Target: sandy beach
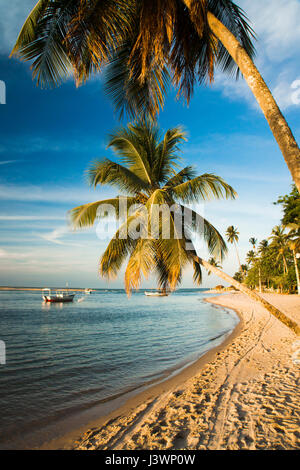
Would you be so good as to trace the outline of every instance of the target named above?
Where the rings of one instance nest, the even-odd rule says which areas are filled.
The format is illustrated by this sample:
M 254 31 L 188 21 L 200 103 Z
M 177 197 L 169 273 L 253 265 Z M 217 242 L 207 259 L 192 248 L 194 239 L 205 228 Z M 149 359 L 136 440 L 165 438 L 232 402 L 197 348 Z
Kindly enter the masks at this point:
M 135 399 L 103 421 L 98 426 L 94 426 L 70 444 L 62 447 L 77 449 L 229 449 L 300 449 L 300 390 L 299 386 L 300 350 L 300 338 L 263 308 L 239 292 L 208 299 L 215 304 L 231 308 L 237 312 L 241 321 L 230 337 L 219 347 L 210 352 L 196 364 L 197 370 L 190 368 L 190 373 L 183 372 L 174 380 L 160 387 L 154 387 L 143 398 Z M 264 294 L 265 298 L 300 324 L 300 297 L 288 295 Z

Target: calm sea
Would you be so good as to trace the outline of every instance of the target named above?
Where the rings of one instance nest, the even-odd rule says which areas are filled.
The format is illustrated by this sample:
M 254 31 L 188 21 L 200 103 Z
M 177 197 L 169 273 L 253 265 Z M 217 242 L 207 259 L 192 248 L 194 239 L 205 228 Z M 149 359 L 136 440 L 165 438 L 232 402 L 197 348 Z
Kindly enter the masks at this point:
M 6 365 L 0 365 L 0 448 L 31 448 L 69 431 L 77 424 L 86 424 L 98 414 L 107 412 L 108 406 L 129 393 L 137 392 L 146 385 L 160 380 L 199 358 L 204 352 L 220 343 L 232 330 L 238 321 L 236 313 L 205 303 L 203 299 L 209 296 L 200 290 L 183 289 L 166 298 L 146 298 L 143 291 L 133 294 L 129 300 L 122 290 L 99 290 L 91 295 L 77 294 L 74 302 L 70 304 L 42 304 L 41 292 L 27 291 L 0 291 L 0 339 L 6 343 Z

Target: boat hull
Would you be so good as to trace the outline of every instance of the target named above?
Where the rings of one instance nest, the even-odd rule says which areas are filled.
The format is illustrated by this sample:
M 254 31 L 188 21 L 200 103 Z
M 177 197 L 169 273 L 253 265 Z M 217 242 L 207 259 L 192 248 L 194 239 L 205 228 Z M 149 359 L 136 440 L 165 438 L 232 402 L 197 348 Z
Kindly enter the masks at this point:
M 73 302 L 75 295 L 69 295 L 71 296 L 59 297 L 55 297 L 43 296 L 44 301 L 50 303 L 64 303 Z
M 145 292 L 146 297 L 147 296 L 154 297 L 164 297 L 170 295 L 167 293 L 157 293 Z

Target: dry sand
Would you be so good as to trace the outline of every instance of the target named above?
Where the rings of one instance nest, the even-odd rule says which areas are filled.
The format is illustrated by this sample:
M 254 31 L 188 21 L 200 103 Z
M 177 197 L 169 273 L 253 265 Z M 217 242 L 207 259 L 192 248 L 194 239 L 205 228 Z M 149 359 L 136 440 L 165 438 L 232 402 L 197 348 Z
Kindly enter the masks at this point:
M 144 402 L 120 411 L 101 425 L 86 432 L 71 447 L 77 449 L 252 449 L 300 449 L 300 397 L 299 380 L 300 358 L 300 338 L 260 306 L 242 294 L 236 293 L 209 299 L 213 303 L 235 309 L 241 318 L 241 322 L 236 332 L 227 343 L 207 356 L 209 362 L 201 365 L 196 374 L 183 382 L 177 381 L 176 385 L 158 395 L 154 393 L 145 398 Z M 300 323 L 300 297 L 274 294 L 264 294 L 265 298 Z

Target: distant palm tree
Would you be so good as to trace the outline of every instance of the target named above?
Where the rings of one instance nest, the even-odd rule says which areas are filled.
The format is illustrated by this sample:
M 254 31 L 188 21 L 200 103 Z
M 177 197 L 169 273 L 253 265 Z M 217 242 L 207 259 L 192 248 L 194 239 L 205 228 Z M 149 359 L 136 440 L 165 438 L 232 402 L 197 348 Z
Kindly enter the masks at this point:
M 292 251 L 295 270 L 297 283 L 297 287 L 298 295 L 300 295 L 300 280 L 298 264 L 297 258 L 299 258 L 300 256 L 300 218 L 296 217 L 295 222 L 286 226 L 287 229 L 289 229 L 289 233 L 287 235 L 288 246 L 291 251 Z
M 248 264 L 254 264 L 257 258 L 256 253 L 252 250 L 251 250 L 247 253 L 246 258 L 246 260 Z
M 125 260 L 129 257 L 125 275 L 125 286 L 127 293 L 139 287 L 142 279 L 152 273 L 156 275 L 159 288 L 174 289 L 181 280 L 184 267 L 192 263 L 194 270 L 194 281 L 200 284 L 202 276 L 201 266 L 218 276 L 264 306 L 272 314 L 296 332 L 300 332 L 300 328 L 284 314 L 257 294 L 202 258 L 198 256 L 191 240 L 192 233 L 197 233 L 202 236 L 211 255 L 221 261 L 226 251 L 226 244 L 217 229 L 193 210 L 183 205 L 212 198 L 235 198 L 236 192 L 221 177 L 211 174 L 196 176 L 191 166 L 178 170 L 178 149 L 185 137 L 180 128 L 169 129 L 161 139 L 156 125 L 143 122 L 120 129 L 111 135 L 109 144 L 119 157 L 120 163 L 106 159 L 93 164 L 89 171 L 90 181 L 93 186 L 110 184 L 129 195 L 129 204 L 135 204 L 134 210 L 126 212 L 124 221 L 107 247 L 100 261 L 100 274 L 109 278 L 116 276 Z M 122 195 L 111 199 L 94 202 L 71 209 L 71 220 L 74 228 L 92 226 L 97 219 L 110 215 L 107 206 L 115 208 L 115 215 L 119 215 Z M 182 219 L 179 226 L 174 213 L 168 211 L 159 218 L 159 223 L 155 222 L 155 209 L 163 207 L 172 208 L 176 202 L 177 213 L 184 213 L 187 217 Z M 170 237 L 164 239 L 162 231 L 163 225 L 169 221 Z M 135 229 L 140 227 L 141 236 L 131 236 Z M 151 228 L 154 219 L 155 236 L 153 236 Z
M 240 267 L 240 271 L 243 275 L 243 270 L 241 264 L 237 246 L 237 243 L 239 239 L 239 233 L 237 229 L 233 226 L 229 226 L 226 231 L 226 237 L 228 242 L 232 244 L 234 244 L 238 261 L 239 267 Z
M 283 265 L 283 272 L 284 274 L 288 273 L 288 267 L 286 257 L 288 249 L 287 242 L 288 237 L 287 236 L 284 232 L 284 227 L 280 225 L 276 225 L 272 230 L 272 234 L 269 238 L 271 241 L 271 245 L 277 252 L 277 259 L 282 259 Z
M 208 261 L 208 262 L 210 265 L 215 267 L 219 269 L 223 269 L 222 268 L 221 264 L 216 261 L 214 257 L 211 257 Z M 208 273 L 208 275 L 209 277 L 212 273 L 210 270 Z
M 300 191 L 300 151 L 296 141 L 274 98 L 253 62 L 254 50 L 252 42 L 254 34 L 242 9 L 231 0 L 92 0 L 39 0 L 24 24 L 12 53 L 32 62 L 33 74 L 41 85 L 57 85 L 73 72 L 78 85 L 86 80 L 96 71 L 102 71 L 105 65 L 112 64 L 108 88 L 118 109 L 126 109 L 135 118 L 148 111 L 153 117 L 164 104 L 164 96 L 170 80 L 169 71 L 173 82 L 179 89 L 179 93 L 189 101 L 196 82 L 213 82 L 216 65 L 229 73 L 241 71 L 267 120 L 297 186 Z
M 255 250 L 256 252 L 257 239 L 253 237 L 252 236 L 249 240 L 250 244 L 252 244 L 254 252 Z
M 246 259 L 247 263 L 254 265 L 256 262 L 258 267 L 259 285 L 259 290 L 260 294 L 262 291 L 261 274 L 261 270 L 260 259 L 256 250 L 256 247 L 257 239 L 253 238 L 250 238 L 250 242 L 253 246 L 254 250 L 250 250 L 247 254 L 247 255 Z
M 267 252 L 266 251 L 269 245 L 268 240 L 264 240 L 266 239 L 262 240 L 259 244 L 259 245 L 258 249 L 259 253 L 263 255 L 263 254 Z
M 298 248 L 299 244 L 298 240 L 295 240 L 291 239 L 290 241 L 289 239 L 288 245 L 293 254 L 293 258 L 296 276 L 297 284 L 297 290 L 299 296 L 300 294 L 300 279 L 298 266 L 296 254 L 298 252 Z
M 247 264 L 242 264 L 241 267 L 243 272 L 246 273 L 247 273 L 248 269 L 249 269 Z

